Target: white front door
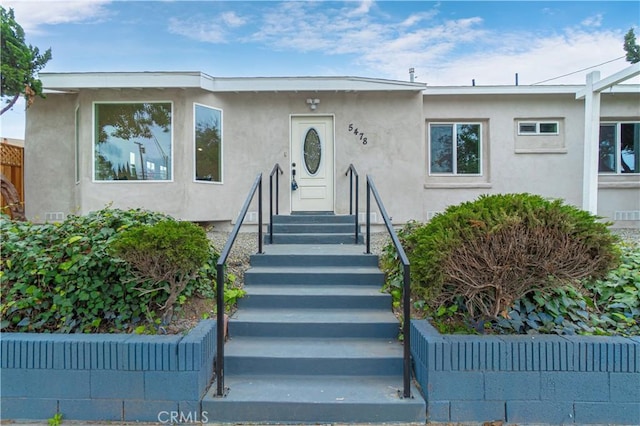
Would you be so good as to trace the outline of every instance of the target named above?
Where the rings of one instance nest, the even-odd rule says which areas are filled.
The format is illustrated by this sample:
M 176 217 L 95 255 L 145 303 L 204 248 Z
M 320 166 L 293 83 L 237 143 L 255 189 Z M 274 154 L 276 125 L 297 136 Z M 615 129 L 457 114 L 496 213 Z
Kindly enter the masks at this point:
M 334 207 L 334 132 L 332 116 L 291 116 L 291 148 L 290 152 L 292 183 L 292 211 L 333 211 Z

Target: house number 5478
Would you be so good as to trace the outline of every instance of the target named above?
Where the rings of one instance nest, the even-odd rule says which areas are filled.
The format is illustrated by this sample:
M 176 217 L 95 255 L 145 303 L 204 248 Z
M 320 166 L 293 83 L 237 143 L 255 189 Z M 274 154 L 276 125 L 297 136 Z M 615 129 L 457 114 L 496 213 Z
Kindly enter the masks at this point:
M 367 142 L 367 138 L 364 133 L 365 132 L 360 132 L 358 128 L 354 127 L 353 123 L 350 123 L 348 127 L 348 131 L 351 132 L 359 138 L 363 145 L 367 145 L 368 141 Z

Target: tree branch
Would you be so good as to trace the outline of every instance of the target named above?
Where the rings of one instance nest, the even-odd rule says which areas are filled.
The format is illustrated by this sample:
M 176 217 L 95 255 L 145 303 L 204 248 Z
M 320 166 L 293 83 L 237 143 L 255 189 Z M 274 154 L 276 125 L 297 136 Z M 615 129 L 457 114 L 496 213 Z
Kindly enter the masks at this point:
M 4 114 L 7 111 L 13 107 L 17 101 L 20 95 L 21 94 L 16 94 L 6 106 L 0 111 L 0 115 Z

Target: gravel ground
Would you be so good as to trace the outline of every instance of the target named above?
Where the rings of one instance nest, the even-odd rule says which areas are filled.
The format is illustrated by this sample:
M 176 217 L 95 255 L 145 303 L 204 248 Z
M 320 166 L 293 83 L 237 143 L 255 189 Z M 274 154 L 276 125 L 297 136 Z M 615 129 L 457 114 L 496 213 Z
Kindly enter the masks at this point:
M 236 275 L 238 284 L 243 284 L 243 273 L 249 266 L 249 259 L 250 255 L 257 253 L 258 247 L 257 233 L 248 232 L 246 233 L 239 233 L 231 250 L 227 263 L 227 272 Z M 380 254 L 382 249 L 389 240 L 388 234 L 385 232 L 381 233 L 371 233 L 371 251 L 375 254 Z M 613 232 L 621 236 L 622 240 L 640 243 L 640 229 L 612 229 Z M 223 232 L 211 231 L 208 235 L 218 252 L 221 252 L 228 238 L 228 232 Z

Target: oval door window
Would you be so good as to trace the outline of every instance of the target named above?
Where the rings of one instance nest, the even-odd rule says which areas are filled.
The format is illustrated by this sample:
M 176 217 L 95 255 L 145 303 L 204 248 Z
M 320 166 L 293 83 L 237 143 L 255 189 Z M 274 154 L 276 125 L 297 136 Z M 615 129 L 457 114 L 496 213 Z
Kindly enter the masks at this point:
M 310 175 L 315 175 L 318 171 L 320 165 L 322 153 L 322 148 L 320 138 L 317 131 L 313 128 L 312 128 L 307 131 L 304 141 L 303 147 L 305 167 Z

